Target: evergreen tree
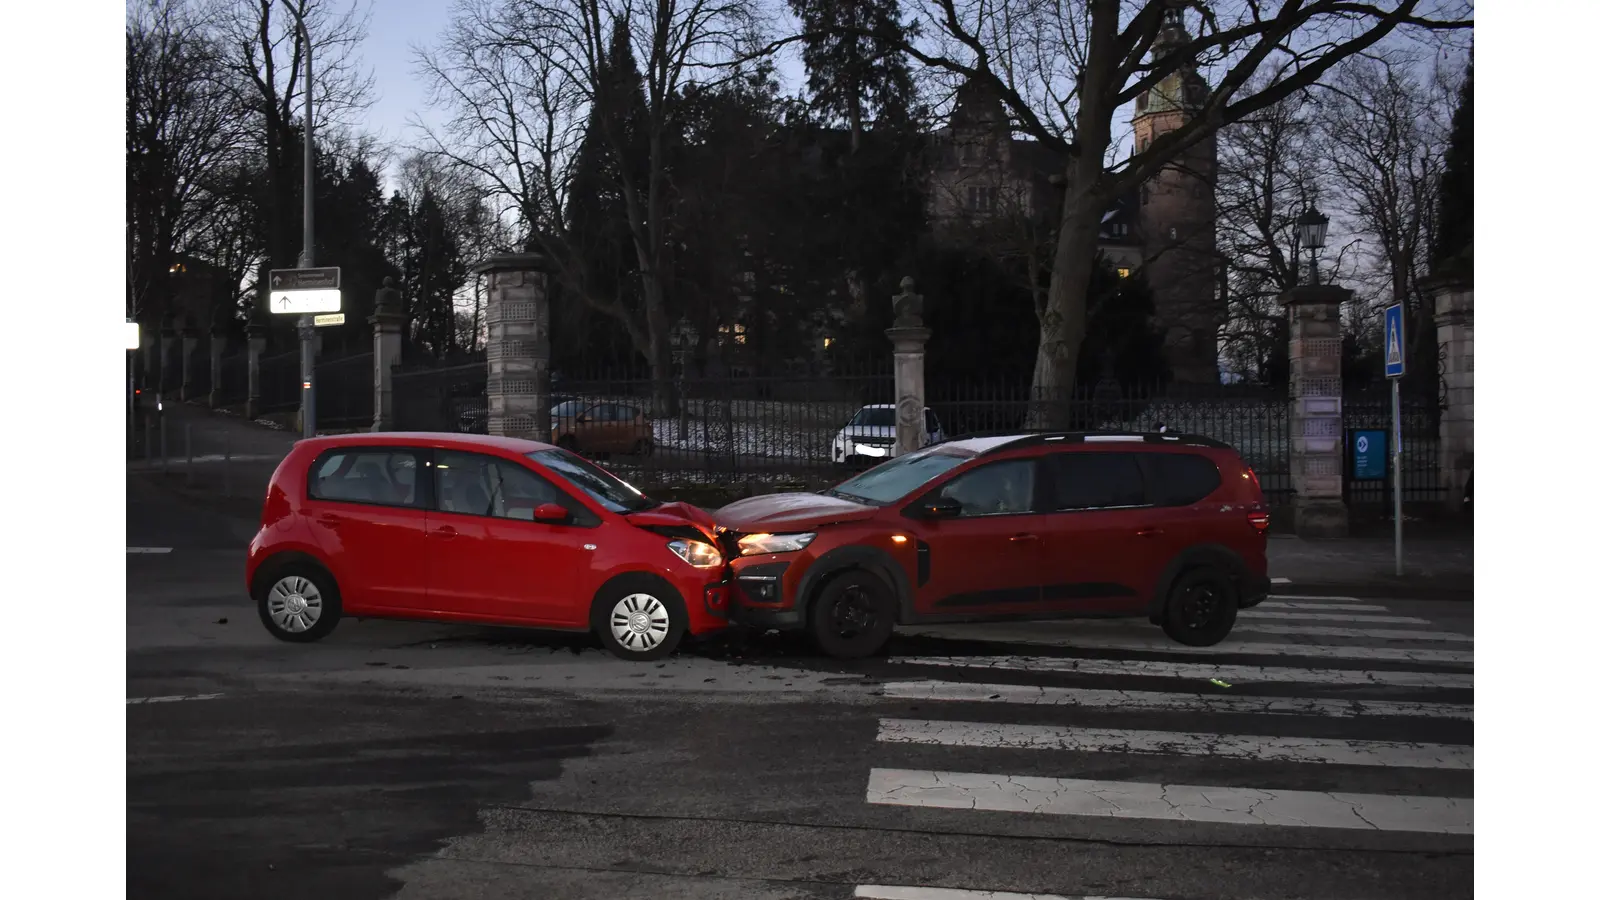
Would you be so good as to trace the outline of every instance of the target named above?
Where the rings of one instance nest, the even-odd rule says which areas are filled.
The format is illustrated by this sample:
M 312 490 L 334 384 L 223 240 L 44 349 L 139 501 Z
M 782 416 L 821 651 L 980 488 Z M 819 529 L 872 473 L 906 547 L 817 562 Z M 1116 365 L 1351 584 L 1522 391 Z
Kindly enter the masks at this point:
M 1474 221 L 1473 173 L 1473 70 L 1470 63 L 1461 89 L 1459 103 L 1453 118 L 1450 142 L 1445 154 L 1445 168 L 1440 180 L 1437 224 L 1429 268 L 1436 271 L 1472 244 Z
M 899 0 L 788 0 L 807 35 L 802 56 L 807 70 L 813 108 L 826 116 L 846 121 L 850 130 L 852 153 L 860 151 L 868 117 L 902 123 L 908 116 L 913 89 L 904 51 L 895 49 L 906 41 L 906 30 L 900 21 Z

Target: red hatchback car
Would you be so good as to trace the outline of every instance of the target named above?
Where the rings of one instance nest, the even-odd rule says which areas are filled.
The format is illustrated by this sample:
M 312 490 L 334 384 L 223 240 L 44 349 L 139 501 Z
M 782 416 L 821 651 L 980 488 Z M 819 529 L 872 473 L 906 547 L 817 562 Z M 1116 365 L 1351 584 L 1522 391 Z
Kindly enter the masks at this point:
M 1163 434 L 1035 434 L 955 440 L 899 457 L 819 494 L 782 494 L 748 498 L 717 511 L 719 540 L 734 574 L 733 619 L 760 627 L 809 631 L 829 655 L 854 658 L 878 651 L 898 624 L 1111 615 L 1146 616 L 1179 643 L 1200 646 L 1217 644 L 1230 632 L 1238 609 L 1258 604 L 1269 591 L 1266 554 L 1268 515 L 1257 476 L 1231 447 L 1203 437 Z
M 296 445 L 271 478 L 259 532 L 250 544 L 246 580 L 267 631 L 286 641 L 318 640 L 332 631 L 342 616 L 422 619 L 595 632 L 611 652 L 624 659 L 649 660 L 669 655 L 685 635 L 699 635 L 727 627 L 726 565 L 714 542 L 712 521 L 697 507 L 653 501 L 611 474 L 565 449 L 533 441 L 473 435 L 378 433 L 304 440 Z

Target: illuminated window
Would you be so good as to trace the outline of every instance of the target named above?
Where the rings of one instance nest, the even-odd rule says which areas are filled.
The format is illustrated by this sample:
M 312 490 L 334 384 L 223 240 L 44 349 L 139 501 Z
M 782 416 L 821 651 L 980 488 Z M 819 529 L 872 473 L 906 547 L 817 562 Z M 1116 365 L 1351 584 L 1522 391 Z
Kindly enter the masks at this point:
M 831 348 L 833 341 L 833 337 L 825 337 L 823 341 L 824 348 Z
M 182 262 L 172 265 L 169 270 L 169 273 L 186 273 L 186 267 Z
M 731 326 L 725 325 L 721 326 L 719 331 L 724 341 L 731 337 L 732 341 L 737 344 L 742 344 L 746 343 L 747 338 L 745 326 L 742 324 L 736 324 Z
M 1131 269 L 1127 267 L 1117 267 L 1116 272 L 1119 278 L 1129 278 L 1131 275 Z

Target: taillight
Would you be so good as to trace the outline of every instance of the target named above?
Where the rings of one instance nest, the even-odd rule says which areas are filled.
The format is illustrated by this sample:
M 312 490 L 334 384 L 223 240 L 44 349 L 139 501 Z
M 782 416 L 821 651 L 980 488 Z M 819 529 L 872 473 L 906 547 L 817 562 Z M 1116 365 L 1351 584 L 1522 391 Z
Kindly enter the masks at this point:
M 1261 510 L 1254 510 L 1247 513 L 1247 519 L 1251 526 L 1260 534 L 1265 534 L 1268 530 L 1270 521 L 1270 517 L 1268 512 Z

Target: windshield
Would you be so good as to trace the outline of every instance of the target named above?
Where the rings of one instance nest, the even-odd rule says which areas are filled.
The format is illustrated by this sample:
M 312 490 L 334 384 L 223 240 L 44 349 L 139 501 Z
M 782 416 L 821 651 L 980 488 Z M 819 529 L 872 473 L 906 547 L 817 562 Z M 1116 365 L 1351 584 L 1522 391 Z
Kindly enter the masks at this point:
M 584 405 L 581 401 L 575 400 L 568 400 L 555 406 L 551 410 L 551 416 L 559 418 L 570 418 L 574 417 L 584 410 Z
M 840 484 L 829 492 L 833 495 L 874 505 L 885 505 L 901 499 L 940 475 L 966 462 L 971 457 L 932 449 L 925 449 L 889 461 Z
M 547 449 L 526 454 L 530 458 L 566 478 L 572 485 L 609 510 L 616 513 L 626 513 L 639 511 L 661 505 L 617 477 L 570 452 L 562 449 Z
M 877 408 L 867 407 L 859 410 L 849 424 L 853 426 L 876 427 L 892 427 L 894 423 L 894 417 L 895 411 L 891 408 Z

